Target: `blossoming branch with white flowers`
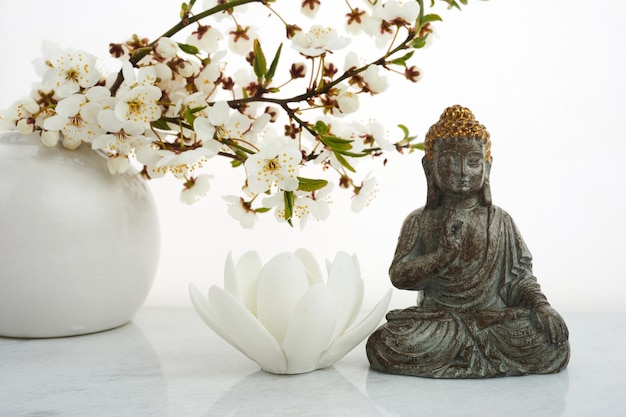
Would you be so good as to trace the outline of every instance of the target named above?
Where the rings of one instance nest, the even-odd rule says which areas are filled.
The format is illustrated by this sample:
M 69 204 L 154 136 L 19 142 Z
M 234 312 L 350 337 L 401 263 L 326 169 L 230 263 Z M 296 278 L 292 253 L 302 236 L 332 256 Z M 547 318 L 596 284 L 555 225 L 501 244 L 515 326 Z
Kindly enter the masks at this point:
M 209 161 L 217 156 L 229 159 L 234 168 L 243 168 L 245 175 L 240 195 L 224 196 L 230 214 L 246 228 L 255 225 L 258 214 L 273 211 L 279 220 L 291 223 L 297 217 L 303 225 L 309 218 L 324 219 L 329 215 L 328 196 L 334 184 L 353 193 L 352 210 L 360 212 L 376 191 L 374 176 L 356 179 L 358 160 L 384 157 L 386 152 L 409 152 L 422 147 L 401 123 L 397 141 L 388 140 L 385 128 L 377 121 L 360 122 L 348 118 L 359 109 L 360 96 L 382 94 L 390 84 L 385 72 L 414 83 L 420 79 L 420 69 L 408 63 L 415 51 L 426 45 L 432 22 L 441 20 L 438 15 L 427 13 L 423 0 L 351 0 L 327 2 L 322 6 L 320 0 L 205 0 L 200 12 L 194 0 L 182 4 L 179 23 L 153 41 L 136 35 L 122 43 L 111 43 L 109 53 L 120 61 L 119 73 L 101 74 L 96 57 L 84 51 L 47 46 L 41 82 L 33 87 L 31 94 L 0 113 L 0 129 L 39 134 L 44 145 L 75 149 L 84 144 L 107 155 L 111 174 L 125 173 L 135 160 L 146 178 L 157 178 L 169 174 L 183 180 L 182 201 L 192 203 L 208 192 L 212 176 Z M 298 15 L 324 22 L 317 16 L 325 10 L 337 18 L 337 5 L 345 6 L 343 35 L 337 27 L 290 22 L 285 16 Z M 362 55 L 350 46 L 357 37 L 364 38 L 365 51 Z M 455 0 L 442 0 L 451 6 L 459 7 Z M 301 14 L 292 13 L 295 6 Z

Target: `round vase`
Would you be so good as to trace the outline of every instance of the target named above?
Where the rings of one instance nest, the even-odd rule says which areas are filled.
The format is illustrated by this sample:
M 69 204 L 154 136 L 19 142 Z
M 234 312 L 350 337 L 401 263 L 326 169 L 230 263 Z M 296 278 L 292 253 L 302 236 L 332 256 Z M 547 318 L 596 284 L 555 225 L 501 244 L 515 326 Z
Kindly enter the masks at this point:
M 158 217 L 154 200 L 145 180 L 134 170 L 122 175 L 110 175 L 105 157 L 84 145 L 73 151 L 58 146 L 50 148 L 42 145 L 38 136 L 11 132 L 0 135 L 0 336 L 32 338 L 57 337 L 92 333 L 117 327 L 130 321 L 145 300 L 153 282 L 158 263 L 160 246 Z

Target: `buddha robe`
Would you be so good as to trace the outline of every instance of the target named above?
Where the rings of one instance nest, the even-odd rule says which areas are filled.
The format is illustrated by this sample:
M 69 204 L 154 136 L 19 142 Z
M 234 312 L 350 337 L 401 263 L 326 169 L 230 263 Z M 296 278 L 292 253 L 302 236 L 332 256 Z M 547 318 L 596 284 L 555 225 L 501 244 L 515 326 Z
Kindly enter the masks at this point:
M 384 372 L 438 378 L 476 378 L 515 375 L 554 373 L 564 369 L 569 359 L 569 345 L 567 341 L 560 344 L 551 343 L 548 336 L 532 317 L 532 307 L 548 303 L 532 273 L 531 256 L 510 216 L 498 207 L 490 206 L 488 213 L 487 248 L 482 260 L 455 274 L 443 272 L 430 280 L 423 288 L 423 297 L 416 307 L 390 311 L 387 315 L 387 322 L 369 337 L 366 348 L 371 367 Z M 419 236 L 425 214 L 425 209 L 418 209 L 407 218 L 404 224 L 394 258 L 394 263 L 399 261 L 412 251 Z

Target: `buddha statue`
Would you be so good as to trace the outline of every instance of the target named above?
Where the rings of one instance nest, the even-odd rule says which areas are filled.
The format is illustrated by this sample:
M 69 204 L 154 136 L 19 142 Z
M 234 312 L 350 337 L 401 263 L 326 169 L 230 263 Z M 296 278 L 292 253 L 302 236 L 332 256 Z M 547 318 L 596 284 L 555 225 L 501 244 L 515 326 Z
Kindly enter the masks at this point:
M 567 327 L 563 319 L 549 304 L 532 272 L 531 255 L 512 219 L 504 210 L 492 204 L 489 181 L 491 163 L 490 138 L 486 128 L 478 123 L 469 109 L 453 105 L 444 111 L 439 121 L 430 128 L 425 138 L 425 155 L 422 162 L 427 181 L 427 200 L 425 206 L 414 211 L 404 221 L 389 272 L 392 284 L 399 289 L 418 291 L 417 306 L 387 312 L 387 322 L 370 335 L 365 349 L 372 369 L 388 373 L 437 378 L 473 378 L 556 373 L 567 367 L 570 353 Z

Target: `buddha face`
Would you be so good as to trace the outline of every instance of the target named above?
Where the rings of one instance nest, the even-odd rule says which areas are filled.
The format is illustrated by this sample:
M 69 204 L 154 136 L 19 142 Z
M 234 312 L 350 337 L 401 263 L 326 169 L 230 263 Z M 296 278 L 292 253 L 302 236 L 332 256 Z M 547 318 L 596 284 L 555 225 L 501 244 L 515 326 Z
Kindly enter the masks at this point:
M 436 184 L 444 194 L 465 195 L 476 194 L 482 189 L 488 174 L 488 163 L 486 159 L 486 145 L 483 140 L 473 139 L 450 139 L 436 141 L 433 145 L 433 173 Z

